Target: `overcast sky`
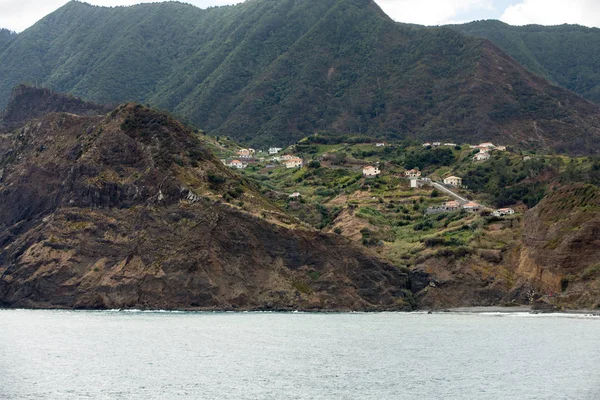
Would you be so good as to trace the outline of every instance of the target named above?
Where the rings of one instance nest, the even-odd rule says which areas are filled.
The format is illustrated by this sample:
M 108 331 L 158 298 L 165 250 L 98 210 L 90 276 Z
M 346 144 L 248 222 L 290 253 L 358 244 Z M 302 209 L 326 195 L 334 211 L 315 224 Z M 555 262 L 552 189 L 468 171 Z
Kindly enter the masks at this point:
M 482 19 L 499 19 L 513 25 L 535 24 L 554 25 L 565 23 L 573 23 L 589 26 L 600 27 L 600 0 L 376 0 L 379 4 L 393 19 L 402 22 L 430 25 L 436 25 L 465 22 Z M 38 20 L 65 4 L 69 0 L 0 0 L 0 26 L 20 32 L 33 24 Z M 88 3 L 106 6 L 129 5 L 151 1 L 137 0 L 87 0 Z M 184 1 L 201 7 L 239 3 L 240 0 L 190 0 Z

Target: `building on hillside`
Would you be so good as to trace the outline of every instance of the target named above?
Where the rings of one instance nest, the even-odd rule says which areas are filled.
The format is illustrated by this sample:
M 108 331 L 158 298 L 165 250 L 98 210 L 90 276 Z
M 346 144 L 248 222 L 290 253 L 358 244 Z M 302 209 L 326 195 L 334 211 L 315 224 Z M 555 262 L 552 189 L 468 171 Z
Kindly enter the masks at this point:
M 490 159 L 490 153 L 486 152 L 480 152 L 473 157 L 473 161 L 485 161 Z
M 424 142 L 422 146 L 425 148 L 433 146 L 430 144 L 432 143 L 427 142 L 425 144 Z
M 443 206 L 447 211 L 456 211 L 460 209 L 460 203 L 457 201 L 450 201 L 444 203 Z
M 500 151 L 506 151 L 506 146 L 499 146 L 495 147 L 495 150 Z
M 226 165 L 229 166 L 229 167 L 237 169 L 242 169 L 246 168 L 247 165 L 242 162 L 243 161 L 237 160 L 233 160 Z
M 463 205 L 463 209 L 468 212 L 477 212 L 477 211 L 481 210 L 481 206 L 477 203 L 472 201 L 469 202 Z
M 291 157 L 293 158 L 284 161 L 283 163 L 288 169 L 295 168 L 301 168 L 303 165 L 303 161 L 301 158 L 295 157 Z
M 301 195 L 299 192 L 296 192 L 292 194 L 287 197 L 294 199 L 297 199 L 302 196 Z
M 413 169 L 404 171 L 404 174 L 406 178 L 420 178 L 422 174 L 420 170 L 416 168 Z
M 375 146 L 378 147 L 384 147 L 387 145 L 383 142 L 378 142 L 380 143 L 376 143 Z
M 377 168 L 372 166 L 367 166 L 363 168 L 363 176 L 368 177 L 373 177 L 377 176 L 381 173 L 380 169 Z
M 283 150 L 282 148 L 272 147 L 270 148 L 269 149 L 269 154 L 271 155 L 276 154 Z
M 515 213 L 514 209 L 510 208 L 503 208 L 497 210 L 492 213 L 493 216 L 500 217 L 510 215 L 514 215 Z
M 455 147 L 458 145 L 454 143 L 444 143 L 444 146 Z
M 418 179 L 414 178 L 411 178 L 410 181 L 410 187 L 413 188 L 417 188 L 419 187 L 419 183 Z
M 426 214 L 436 214 L 454 212 L 460 211 L 461 207 L 460 205 L 461 204 L 456 201 L 451 201 L 443 203 L 441 206 L 436 206 L 430 207 L 426 210 Z
M 298 157 L 296 157 L 292 155 L 286 154 L 284 155 L 279 157 L 279 160 L 283 161 L 287 161 Z
M 432 147 L 437 147 L 441 146 L 441 142 L 433 142 L 432 145 Z
M 456 187 L 462 186 L 462 178 L 454 176 L 449 176 L 451 177 L 444 178 L 443 182 L 444 182 L 445 185 L 457 186 Z

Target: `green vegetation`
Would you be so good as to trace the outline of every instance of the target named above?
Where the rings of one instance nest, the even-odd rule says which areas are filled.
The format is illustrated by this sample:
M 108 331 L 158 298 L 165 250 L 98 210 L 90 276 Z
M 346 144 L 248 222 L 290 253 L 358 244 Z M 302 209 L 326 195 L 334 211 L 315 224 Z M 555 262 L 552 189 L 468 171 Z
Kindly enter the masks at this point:
M 203 9 L 176 2 L 105 8 L 72 1 L 0 47 L 0 107 L 6 105 L 12 86 L 28 81 L 100 103 L 138 102 L 169 111 L 219 137 L 229 137 L 254 147 L 290 144 L 306 136 L 316 137 L 320 144 L 355 143 L 384 138 L 396 141 L 403 139 L 478 141 L 501 136 L 510 144 L 587 154 L 599 151 L 597 109 L 566 91 L 530 79 L 525 72 L 479 40 L 446 28 L 430 28 L 394 23 L 370 0 L 255 0 L 232 6 Z M 497 62 L 502 63 L 483 79 L 490 84 L 481 85 L 478 66 Z M 418 164 L 449 163 L 446 153 L 440 161 L 416 159 Z M 540 129 L 532 132 L 531 121 L 537 122 Z M 319 145 L 309 150 L 321 151 Z
M 0 28 L 0 51 L 5 45 L 11 41 L 17 36 L 16 33 L 6 29 Z
M 592 101 L 600 104 L 600 68 L 598 64 L 597 55 L 600 51 L 600 30 L 596 28 L 588 28 L 576 25 L 546 26 L 535 25 L 521 26 L 511 26 L 499 21 L 479 21 L 466 24 L 453 26 L 452 28 L 467 34 L 488 39 L 496 44 L 531 71 L 575 92 Z

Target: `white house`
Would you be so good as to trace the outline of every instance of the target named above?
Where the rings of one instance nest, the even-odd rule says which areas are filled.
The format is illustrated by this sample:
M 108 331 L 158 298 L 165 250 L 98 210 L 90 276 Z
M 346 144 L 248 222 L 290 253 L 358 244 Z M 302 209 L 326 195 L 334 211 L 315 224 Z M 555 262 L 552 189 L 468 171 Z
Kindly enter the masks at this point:
M 269 154 L 271 155 L 276 154 L 283 150 L 282 148 L 272 147 L 269 150 Z
M 444 143 L 444 146 L 448 146 L 453 147 L 457 146 L 457 144 L 453 143 Z
M 380 174 L 381 173 L 380 169 L 377 168 L 372 166 L 367 166 L 363 168 L 363 176 L 368 177 L 374 177 Z
M 480 152 L 473 157 L 473 161 L 485 161 L 491 158 L 490 154 L 487 152 Z
M 378 143 L 376 143 L 375 146 L 378 147 L 385 147 L 386 144 L 382 142 Z
M 449 176 L 451 177 L 444 178 L 443 182 L 445 183 L 443 184 L 454 186 L 462 186 L 462 178 L 454 176 Z
M 432 145 L 434 147 L 436 147 L 441 146 L 441 142 L 433 142 Z
M 284 161 L 283 163 L 288 169 L 295 168 L 301 168 L 303 165 L 303 161 L 301 158 L 295 157 L 291 157 L 293 158 Z
M 424 142 L 422 146 L 426 148 L 426 147 L 430 147 L 431 145 L 431 143 L 427 142 L 425 144 Z
M 294 193 L 288 196 L 290 197 L 288 198 L 297 199 L 302 196 L 301 195 L 299 192 L 296 192 Z
M 499 209 L 493 212 L 492 215 L 498 217 L 515 214 L 515 213 L 514 209 L 510 208 L 501 208 L 503 209 Z
M 229 167 L 237 169 L 243 169 L 247 166 L 242 161 L 238 160 L 233 160 L 226 165 L 229 166 Z
M 292 155 L 287 154 L 285 155 L 284 155 L 278 158 L 282 161 L 287 161 L 295 158 L 298 158 Z
M 410 178 L 417 178 L 421 177 L 422 174 L 421 171 L 416 168 L 414 169 L 408 170 L 404 172 L 405 177 Z

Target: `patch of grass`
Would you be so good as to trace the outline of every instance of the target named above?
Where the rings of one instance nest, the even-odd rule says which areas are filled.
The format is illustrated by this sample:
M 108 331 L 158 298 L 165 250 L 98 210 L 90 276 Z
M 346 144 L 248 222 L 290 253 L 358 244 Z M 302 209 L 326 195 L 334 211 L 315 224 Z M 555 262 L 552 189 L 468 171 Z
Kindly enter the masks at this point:
M 596 264 L 587 268 L 582 274 L 581 277 L 583 279 L 589 279 L 596 275 L 600 274 L 600 264 Z
M 305 294 L 309 294 L 313 293 L 313 291 L 310 287 L 310 286 L 303 282 L 297 281 L 295 281 L 291 283 L 293 287 L 300 292 Z

